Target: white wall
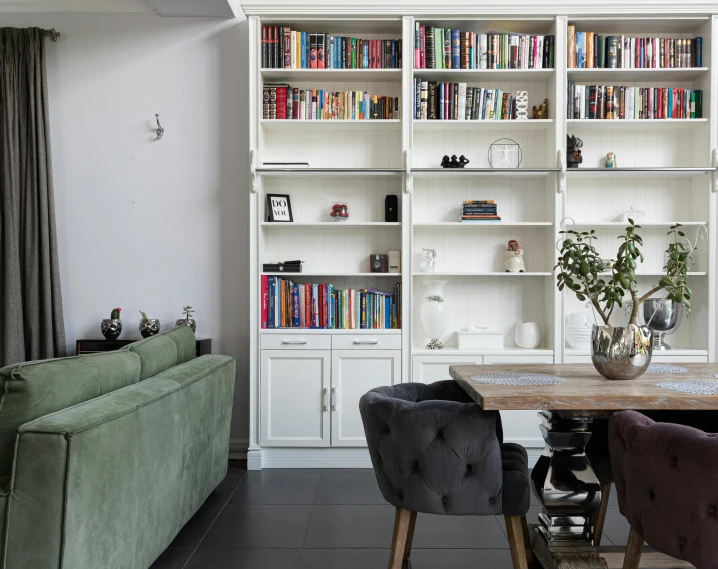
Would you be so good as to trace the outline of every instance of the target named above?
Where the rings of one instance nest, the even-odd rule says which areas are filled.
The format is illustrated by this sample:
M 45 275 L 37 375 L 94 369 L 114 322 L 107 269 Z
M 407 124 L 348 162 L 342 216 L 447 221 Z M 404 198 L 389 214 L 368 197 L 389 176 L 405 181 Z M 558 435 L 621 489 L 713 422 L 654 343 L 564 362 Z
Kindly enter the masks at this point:
M 188 18 L 163 18 L 155 14 L 0 14 L 0 26 L 55 28 L 63 34 L 58 43 L 47 42 L 52 145 L 60 263 L 68 352 L 74 353 L 74 339 L 101 337 L 99 325 L 115 305 L 123 308 L 124 338 L 138 338 L 139 309 L 161 320 L 163 329 L 170 327 L 186 303 L 196 307 L 197 337 L 212 337 L 214 352 L 235 356 L 238 363 L 232 438 L 246 440 L 248 431 L 248 160 L 247 21 Z M 163 140 L 156 141 L 152 126 L 157 112 L 166 131 Z

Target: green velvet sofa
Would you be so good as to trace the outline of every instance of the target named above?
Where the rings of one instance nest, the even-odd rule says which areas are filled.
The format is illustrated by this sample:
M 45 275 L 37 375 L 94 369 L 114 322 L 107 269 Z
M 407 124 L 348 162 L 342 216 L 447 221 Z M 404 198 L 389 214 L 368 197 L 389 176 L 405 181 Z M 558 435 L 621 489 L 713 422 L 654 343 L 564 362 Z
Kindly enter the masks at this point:
M 0 369 L 0 569 L 145 569 L 153 563 L 226 475 L 235 371 L 235 359 L 219 355 L 195 356 L 195 335 L 189 327 L 182 326 L 130 345 L 119 351 L 19 364 Z

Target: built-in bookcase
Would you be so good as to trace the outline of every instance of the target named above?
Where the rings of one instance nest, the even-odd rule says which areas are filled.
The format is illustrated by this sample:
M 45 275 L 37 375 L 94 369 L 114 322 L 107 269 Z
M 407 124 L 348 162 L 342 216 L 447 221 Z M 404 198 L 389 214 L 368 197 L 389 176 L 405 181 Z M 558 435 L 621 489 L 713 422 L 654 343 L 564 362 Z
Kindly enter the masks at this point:
M 670 224 L 680 221 L 691 238 L 698 230 L 708 237 L 698 242 L 690 285 L 694 292 L 692 313 L 668 340 L 675 351 L 657 355 L 657 361 L 716 361 L 716 148 L 718 144 L 713 38 L 715 16 L 603 16 L 527 15 L 522 17 L 445 15 L 402 14 L 354 18 L 330 15 L 302 17 L 303 7 L 294 14 L 266 17 L 250 8 L 250 147 L 252 152 L 251 233 L 251 403 L 250 468 L 273 466 L 368 466 L 355 402 L 345 398 L 377 384 L 446 379 L 449 363 L 509 363 L 590 362 L 589 354 L 566 346 L 564 318 L 572 312 L 590 312 L 576 297 L 556 291 L 554 270 L 562 222 L 597 230 L 599 252 L 612 254 L 624 225 L 619 216 L 631 208 L 642 211 L 645 263 L 639 271 L 641 290 L 646 290 L 660 278 Z M 297 283 L 333 283 L 335 287 L 392 291 L 395 284 L 402 284 L 402 326 L 400 330 L 264 330 L 260 328 L 262 263 L 302 258 L 304 273 L 290 276 Z M 483 34 L 492 31 L 555 36 L 555 66 L 549 70 L 454 70 L 412 69 L 415 22 Z M 261 69 L 261 27 L 268 24 L 370 39 L 403 39 L 403 69 Z M 700 69 L 567 69 L 567 26 L 580 30 L 621 35 L 703 38 L 703 60 Z M 567 120 L 567 81 L 588 85 L 666 86 L 703 90 L 703 118 L 682 120 Z M 529 109 L 549 99 L 547 120 L 444 121 L 414 119 L 414 80 L 462 82 L 474 87 L 529 92 Z M 261 119 L 263 85 L 285 83 L 305 89 L 358 90 L 400 98 L 402 115 L 396 120 L 329 121 Z M 442 351 L 429 351 L 420 316 L 426 279 L 446 279 L 445 296 L 449 319 Z M 458 349 L 455 332 L 474 326 L 487 326 L 504 334 L 504 348 L 479 350 Z M 508 414 L 504 417 L 508 437 L 533 449 L 541 446 L 534 413 Z M 510 170 L 491 169 L 488 159 L 489 145 L 506 137 L 522 146 L 521 168 Z M 495 200 L 502 222 L 483 224 L 458 223 L 463 200 Z M 283 402 L 276 397 L 295 380 L 281 375 L 280 369 L 306 369 L 323 375 L 316 381 L 302 377 L 300 385 L 329 394 Z M 291 195 L 294 223 L 268 223 L 264 203 L 268 193 Z M 513 330 L 519 321 L 537 321 L 543 335 L 538 349 L 517 349 Z M 401 273 L 371 274 L 369 254 L 401 250 Z M 502 256 L 509 240 L 518 240 L 525 252 L 526 274 L 506 274 Z M 566 169 L 566 134 L 583 139 L 583 162 L 579 170 Z M 302 429 L 290 436 L 281 417 L 292 412 L 292 405 L 303 407 Z M 329 221 L 329 208 L 335 201 L 349 204 L 350 221 L 340 224 Z M 471 161 L 465 170 L 440 169 L 443 155 L 464 154 Z M 419 264 L 422 248 L 437 249 L 436 273 L 423 274 Z M 384 222 L 384 197 L 391 194 L 398 196 L 399 220 L 393 223 Z M 603 161 L 607 152 L 615 152 L 619 169 L 605 170 Z M 309 162 L 309 168 L 270 166 L 269 162 Z

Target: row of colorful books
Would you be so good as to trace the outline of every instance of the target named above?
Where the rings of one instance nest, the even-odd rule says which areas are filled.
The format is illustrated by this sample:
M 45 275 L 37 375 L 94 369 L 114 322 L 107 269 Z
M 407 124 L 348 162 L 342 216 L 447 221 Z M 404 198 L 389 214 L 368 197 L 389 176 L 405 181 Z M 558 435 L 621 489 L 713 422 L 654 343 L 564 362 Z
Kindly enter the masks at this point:
M 262 27 L 261 51 L 263 68 L 308 69 L 359 69 L 402 68 L 402 58 L 401 39 L 362 39 L 353 37 L 335 36 L 330 34 L 298 31 L 285 26 L 270 26 L 266 25 Z
M 552 69 L 554 65 L 554 35 L 528 35 L 496 32 L 484 33 L 465 32 L 457 29 L 448 29 L 426 25 L 416 22 L 414 37 L 414 69 Z
M 659 87 L 649 88 L 621 86 L 598 86 L 576 85 L 574 81 L 568 81 L 568 98 L 567 119 L 687 119 L 702 118 L 702 91 L 678 88 L 663 88 Z
M 702 66 L 702 37 L 688 38 L 646 37 L 630 37 L 623 35 L 605 35 L 592 32 L 576 32 L 574 26 L 568 26 L 568 68 L 689 68 Z
M 463 223 L 477 223 L 500 222 L 502 218 L 498 215 L 497 204 L 492 200 L 465 200 L 462 205 L 461 213 L 459 221 Z
M 414 118 L 418 120 L 512 120 L 516 118 L 516 100 L 514 94 L 505 92 L 499 89 L 488 89 L 469 86 L 465 83 L 459 83 L 424 81 L 419 78 L 415 78 L 414 91 Z
M 286 328 L 352 329 L 401 329 L 401 283 L 396 283 L 392 293 L 372 290 L 338 289 L 331 284 L 298 284 L 282 277 L 263 275 L 261 280 L 262 308 L 261 316 L 263 329 Z
M 325 120 L 345 120 L 396 119 L 400 118 L 399 97 L 372 95 L 363 91 L 341 91 L 309 90 L 292 87 L 286 84 L 278 85 L 265 84 L 263 91 L 263 119 Z

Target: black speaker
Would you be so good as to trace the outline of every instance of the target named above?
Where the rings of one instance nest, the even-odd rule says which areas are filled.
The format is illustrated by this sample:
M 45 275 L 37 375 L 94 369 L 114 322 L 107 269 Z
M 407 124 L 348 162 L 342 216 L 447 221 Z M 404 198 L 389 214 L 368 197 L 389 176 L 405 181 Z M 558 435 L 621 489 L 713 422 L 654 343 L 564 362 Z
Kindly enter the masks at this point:
M 385 198 L 385 222 L 398 222 L 398 199 L 397 195 L 387 195 Z

